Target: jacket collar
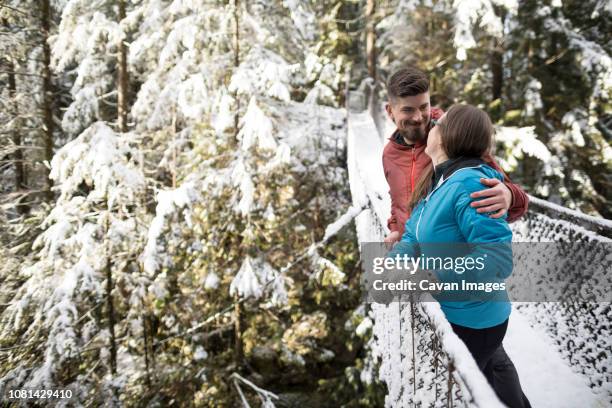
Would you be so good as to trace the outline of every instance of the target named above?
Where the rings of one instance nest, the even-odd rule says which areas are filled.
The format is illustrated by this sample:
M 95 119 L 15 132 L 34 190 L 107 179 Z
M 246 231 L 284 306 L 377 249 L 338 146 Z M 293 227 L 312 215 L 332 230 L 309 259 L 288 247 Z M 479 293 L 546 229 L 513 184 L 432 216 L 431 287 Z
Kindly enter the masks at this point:
M 397 129 L 396 129 L 394 133 L 392 134 L 391 139 L 393 141 L 398 144 L 402 146 L 413 146 L 408 144 L 407 144 L 405 140 L 401 135 Z
M 396 129 L 393 134 L 389 138 L 390 142 L 394 143 L 395 147 L 396 147 L 402 150 L 406 150 L 414 148 L 418 148 L 423 146 L 426 145 L 426 139 L 422 142 L 414 144 L 410 144 L 406 143 L 406 142 L 397 129 Z
M 434 167 L 434 171 L 432 175 L 432 181 L 430 191 L 436 188 L 438 184 L 449 178 L 455 172 L 460 169 L 468 167 L 476 167 L 480 165 L 486 164 L 486 162 L 480 158 L 466 157 L 461 156 L 457 158 L 447 160 Z

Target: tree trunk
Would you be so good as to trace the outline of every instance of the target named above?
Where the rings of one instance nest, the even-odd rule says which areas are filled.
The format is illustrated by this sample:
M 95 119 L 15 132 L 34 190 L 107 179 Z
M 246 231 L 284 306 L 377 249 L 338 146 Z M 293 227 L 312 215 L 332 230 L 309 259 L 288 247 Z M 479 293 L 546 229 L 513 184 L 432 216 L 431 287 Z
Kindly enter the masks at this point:
M 490 60 L 492 73 L 492 100 L 501 99 L 503 90 L 503 56 L 504 52 L 503 39 L 493 38 L 493 47 Z M 506 13 L 504 8 L 496 5 L 495 10 L 495 14 L 500 17 L 503 26 L 505 18 Z
M 239 39 L 240 41 L 239 32 L 239 14 L 240 0 L 234 0 L 233 21 L 234 24 L 233 29 L 233 38 L 234 60 L 234 68 L 235 70 L 239 67 L 240 63 L 240 55 L 239 57 L 240 48 Z M 237 91 L 234 94 L 234 98 L 236 106 L 236 110 L 234 116 L 234 133 L 235 143 L 237 144 L 238 140 L 239 124 L 239 118 L 240 104 L 239 97 Z
M 15 176 L 14 181 L 14 190 L 17 192 L 22 190 L 26 187 L 27 183 L 24 167 L 24 162 L 23 151 L 20 147 L 22 143 L 21 135 L 18 124 L 15 124 L 12 136 L 12 140 L 16 148 L 13 154 L 9 157 L 13 160 Z M 16 95 L 16 86 L 15 65 L 10 56 L 6 56 L 8 67 L 7 75 L 8 75 L 9 106 L 12 111 L 12 115 L 14 118 L 18 118 L 19 110 L 17 104 L 15 101 Z M 28 207 L 17 203 L 16 208 L 19 213 L 26 213 L 29 209 Z M 8 30 L 9 26 L 6 20 L 2 19 L 3 26 Z
M 242 305 L 240 301 L 238 295 L 235 298 L 234 312 L 235 344 L 234 343 L 235 349 L 235 360 L 237 369 L 242 365 L 243 357 L 243 340 L 242 336 L 243 326 L 243 320 Z
M 115 324 L 114 307 L 112 297 L 112 290 L 113 286 L 112 275 L 112 266 L 111 262 L 110 255 L 107 255 L 106 270 L 106 286 L 107 308 L 107 314 L 110 337 L 110 360 L 111 372 L 114 376 L 116 373 L 116 342 L 114 326 Z
M 41 16 L 42 40 L 43 60 L 43 107 L 44 149 L 45 159 L 50 163 L 52 159 L 54 142 L 53 137 L 54 126 L 52 109 L 53 99 L 53 92 L 51 80 L 50 59 L 50 48 L 48 42 L 50 27 L 50 4 L 49 0 L 42 0 L 41 5 L 42 9 Z M 47 174 L 46 180 L 47 184 L 47 191 L 46 195 L 48 200 L 51 200 L 53 196 L 51 190 L 53 183 Z
M 147 318 L 145 314 L 143 314 L 142 317 L 143 332 L 144 340 L 144 348 L 145 370 L 145 382 L 148 388 L 149 393 L 151 390 L 150 368 L 149 355 L 149 344 L 148 329 Z
M 17 126 L 13 131 L 12 140 L 16 147 L 15 153 L 13 153 L 13 158 L 15 166 L 15 191 L 19 191 L 25 188 L 26 183 L 23 162 L 23 151 L 20 146 L 22 142 L 20 130 Z M 13 108 L 13 113 L 14 117 L 18 117 L 18 109 L 17 105 L 14 101 L 16 97 L 16 86 L 15 69 L 13 61 L 9 60 L 8 64 L 9 66 L 8 81 L 9 97 L 12 102 Z
M 492 101 L 502 98 L 503 81 L 503 54 L 500 50 L 501 46 L 498 40 L 494 40 L 494 48 L 491 57 L 492 83 Z
M 114 307 L 113 303 L 112 292 L 113 287 L 112 270 L 111 243 L 107 241 L 106 246 L 106 264 L 105 268 L 106 278 L 106 301 L 107 306 L 106 310 L 110 337 L 110 349 L 109 364 L 111 368 L 111 373 L 116 376 L 116 359 L 117 349 L 116 344 Z M 102 215 L 106 217 L 104 224 L 105 226 L 104 231 L 106 237 L 110 227 L 110 209 L 106 203 L 106 214 Z
M 376 60 L 376 49 L 375 44 L 376 40 L 375 23 L 376 0 L 367 0 L 366 9 L 366 51 L 368 72 L 369 76 L 375 80 L 377 80 Z
M 128 78 L 126 58 L 126 52 L 125 39 L 121 39 L 119 45 L 118 65 L 117 70 L 118 92 L 117 111 L 118 130 L 121 132 L 127 132 L 127 98 Z M 119 8 L 119 22 L 126 18 L 125 4 L 125 0 L 119 0 L 118 4 Z

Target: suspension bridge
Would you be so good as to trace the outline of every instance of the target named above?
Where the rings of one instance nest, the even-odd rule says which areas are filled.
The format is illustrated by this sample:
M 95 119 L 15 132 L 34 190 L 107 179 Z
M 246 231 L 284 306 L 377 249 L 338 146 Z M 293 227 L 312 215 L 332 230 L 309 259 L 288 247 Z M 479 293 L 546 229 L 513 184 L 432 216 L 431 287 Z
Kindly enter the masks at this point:
M 516 366 L 523 389 L 533 407 L 607 407 L 612 405 L 612 351 L 611 347 L 612 313 L 609 303 L 587 302 L 574 295 L 563 302 L 514 302 L 504 346 Z M 461 406 L 491 408 L 503 406 L 482 374 L 463 343 L 454 333 L 437 303 L 405 301 L 386 304 L 372 303 L 368 305 L 368 315 L 373 324 L 371 344 L 373 355 L 379 363 L 378 377 L 387 384 L 386 407 L 448 407 Z M 348 167 L 352 198 L 355 205 L 367 202 L 369 207 L 355 219 L 359 242 L 381 242 L 388 231 L 386 224 L 390 210 L 390 199 L 381 161 L 384 137 L 389 132 L 379 106 L 361 92 L 347 92 L 348 138 L 347 143 Z M 612 222 L 595 218 L 530 196 L 529 211 L 521 220 L 511 224 L 515 242 L 582 242 L 596 244 L 612 242 Z M 588 263 L 610 261 L 609 245 L 598 245 L 599 251 L 587 259 L 575 259 L 575 264 L 569 273 L 579 276 L 583 266 Z M 608 269 L 604 274 L 609 288 L 612 275 Z M 553 274 L 561 271 L 544 271 Z

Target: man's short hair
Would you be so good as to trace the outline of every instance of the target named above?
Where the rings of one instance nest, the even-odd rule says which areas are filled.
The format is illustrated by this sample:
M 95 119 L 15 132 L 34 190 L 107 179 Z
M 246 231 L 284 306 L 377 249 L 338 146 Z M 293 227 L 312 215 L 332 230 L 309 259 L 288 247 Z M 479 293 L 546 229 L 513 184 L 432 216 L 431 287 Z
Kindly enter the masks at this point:
M 387 91 L 390 99 L 394 98 L 419 95 L 428 91 L 429 89 L 429 80 L 426 74 L 422 71 L 415 67 L 408 66 L 398 70 L 391 75 L 387 83 Z

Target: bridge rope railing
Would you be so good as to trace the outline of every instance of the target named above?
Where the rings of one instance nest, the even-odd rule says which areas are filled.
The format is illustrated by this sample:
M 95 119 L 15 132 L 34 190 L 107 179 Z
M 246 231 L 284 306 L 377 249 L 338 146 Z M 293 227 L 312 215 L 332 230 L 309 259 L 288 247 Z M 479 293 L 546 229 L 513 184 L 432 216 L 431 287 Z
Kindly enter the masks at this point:
M 549 250 L 572 251 L 571 264 L 562 269 L 554 262 L 550 265 L 518 259 L 514 266 L 540 281 L 539 285 L 559 286 L 559 282 L 579 282 L 589 278 L 589 287 L 612 288 L 612 255 L 610 251 L 612 240 L 612 221 L 594 217 L 530 196 L 529 211 L 518 221 L 511 224 L 515 241 L 535 243 L 557 243 L 554 247 L 542 245 L 534 252 Z M 515 302 L 514 307 L 528 317 L 529 323 L 547 335 L 568 365 L 583 376 L 594 391 L 601 394 L 612 403 L 612 354 L 612 310 L 610 302 L 595 301 L 588 291 L 574 290 L 581 285 L 570 285 L 561 302 Z M 551 259 L 551 254 L 542 254 L 542 259 Z
M 375 357 L 380 361 L 379 376 L 389 386 L 385 406 L 396 407 L 420 406 L 424 407 L 463 406 L 488 407 L 503 406 L 480 372 L 464 344 L 457 338 L 436 302 L 420 301 L 411 298 L 404 302 L 396 302 L 388 305 L 372 303 L 368 312 L 373 321 L 372 351 Z M 530 323 L 541 328 L 553 341 L 569 365 L 589 379 L 592 388 L 609 389 L 612 379 L 610 355 L 601 351 L 609 348 L 611 312 L 609 303 L 586 302 L 577 295 L 562 302 L 519 302 L 514 305 L 530 317 Z M 381 242 L 387 233 L 386 220 L 390 206 L 386 182 L 382 171 L 380 126 L 374 121 L 371 105 L 363 94 L 347 92 L 346 99 L 348 118 L 348 166 L 352 197 L 355 203 L 368 202 L 368 209 L 355 219 L 359 242 Z M 595 218 L 530 196 L 530 209 L 522 220 L 511 225 L 517 242 L 609 242 L 612 235 L 612 222 Z M 581 268 L 580 262 L 592 262 L 605 259 L 607 254 L 604 248 L 592 258 L 577 260 L 573 273 L 580 274 Z M 578 340 L 574 328 L 579 328 L 583 340 Z

